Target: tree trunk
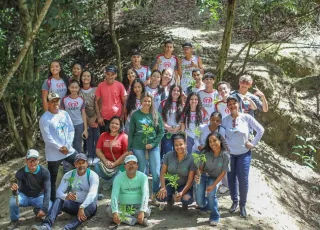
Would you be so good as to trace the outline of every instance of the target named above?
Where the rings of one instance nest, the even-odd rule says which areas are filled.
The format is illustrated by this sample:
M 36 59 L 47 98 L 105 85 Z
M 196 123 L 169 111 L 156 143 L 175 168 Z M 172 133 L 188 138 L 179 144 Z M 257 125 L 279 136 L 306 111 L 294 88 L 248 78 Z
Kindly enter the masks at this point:
M 235 13 L 235 9 L 237 0 L 228 0 L 227 18 L 223 36 L 222 43 L 219 55 L 219 59 L 217 69 L 217 82 L 221 81 L 223 77 L 224 72 L 224 68 L 226 64 L 229 48 L 230 48 L 232 31 L 234 21 Z
M 116 53 L 116 57 L 118 70 L 118 77 L 119 81 L 122 81 L 122 73 L 121 56 L 121 52 L 120 48 L 116 35 L 115 27 L 114 23 L 115 11 L 115 1 L 113 0 L 108 0 L 108 11 L 109 23 L 109 27 L 113 45 Z

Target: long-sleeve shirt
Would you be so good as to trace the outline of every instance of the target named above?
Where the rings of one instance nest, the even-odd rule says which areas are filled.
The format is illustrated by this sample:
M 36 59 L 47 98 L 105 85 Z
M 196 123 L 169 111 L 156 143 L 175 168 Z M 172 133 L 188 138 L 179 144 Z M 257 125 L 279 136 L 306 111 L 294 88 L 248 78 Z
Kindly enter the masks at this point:
M 154 127 L 153 121 L 151 113 L 147 114 L 144 113 L 140 110 L 138 110 L 132 114 L 130 124 L 129 133 L 128 150 L 135 149 L 141 150 L 145 150 L 146 143 L 147 144 L 151 144 L 153 148 L 154 147 L 158 146 L 164 134 L 163 122 L 161 117 L 159 113 L 158 115 L 159 117 L 158 122 L 158 126 Z M 146 131 L 143 131 L 143 127 L 153 127 L 153 131 L 147 134 L 143 133 Z
M 92 169 L 90 172 L 89 179 L 89 183 L 87 177 L 88 179 L 87 173 L 81 176 L 79 176 L 77 172 L 75 172 L 74 177 L 74 182 L 73 191 L 76 191 L 76 198 L 77 196 L 76 202 L 81 203 L 84 208 L 85 208 L 93 202 L 95 202 L 97 197 L 99 184 L 99 177 Z M 67 194 L 69 185 L 68 181 L 72 174 L 73 169 L 64 175 L 58 188 L 56 192 L 56 196 L 61 199 L 65 201 Z
M 41 209 L 42 210 L 46 213 L 48 212 L 50 198 L 51 190 L 51 186 L 50 175 L 49 170 L 45 168 L 39 165 L 38 164 L 36 171 L 33 173 L 30 172 L 27 166 L 26 166 L 22 168 L 17 171 L 15 177 L 18 181 L 19 188 L 19 192 L 23 193 L 24 194 L 28 197 L 38 197 L 42 195 L 44 195 L 43 201 L 43 205 Z
M 149 188 L 148 179 L 146 175 L 140 171 L 136 171 L 136 176 L 131 179 L 127 176 L 126 172 L 123 172 L 116 176 L 113 184 L 111 196 L 111 205 L 112 213 L 118 213 L 119 211 L 118 204 L 123 205 L 121 204 L 130 205 L 136 205 L 134 204 L 140 205 L 140 211 L 146 212 L 148 208 L 149 192 Z
M 225 129 L 226 133 L 225 134 L 226 138 L 225 138 L 231 153 L 231 154 L 238 155 L 245 153 L 250 150 L 246 148 L 245 143 L 249 141 L 250 131 L 252 128 L 257 133 L 251 142 L 255 147 L 258 143 L 262 137 L 264 132 L 264 128 L 258 123 L 255 118 L 248 114 L 240 113 L 239 112 L 239 116 L 233 122 L 233 118 L 229 115 L 222 120 L 222 125 Z
M 41 116 L 39 124 L 41 133 L 45 144 L 45 153 L 47 161 L 57 161 L 65 158 L 70 155 L 74 153 L 75 149 L 71 146 L 74 138 L 74 129 L 73 124 L 69 115 L 66 111 L 60 110 L 57 114 L 54 114 L 48 111 L 47 111 Z M 70 152 L 66 155 L 59 151 L 62 146 L 66 146 L 69 151 Z

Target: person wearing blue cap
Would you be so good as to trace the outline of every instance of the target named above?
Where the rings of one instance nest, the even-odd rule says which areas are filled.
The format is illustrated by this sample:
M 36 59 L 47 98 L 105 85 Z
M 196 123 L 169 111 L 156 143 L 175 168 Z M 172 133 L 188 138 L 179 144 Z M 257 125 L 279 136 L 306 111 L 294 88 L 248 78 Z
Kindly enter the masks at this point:
M 121 222 L 125 223 L 129 225 L 134 225 L 138 223 L 144 226 L 148 226 L 148 221 L 147 219 L 150 215 L 151 211 L 148 206 L 149 194 L 149 188 L 148 179 L 146 175 L 138 170 L 138 160 L 136 156 L 132 155 L 127 155 L 124 161 L 126 171 L 119 174 L 114 180 L 113 185 L 111 196 L 111 205 L 107 209 L 107 213 L 110 218 L 112 218 L 113 222 L 119 225 Z M 133 207 L 135 211 L 134 215 L 128 217 L 124 220 L 120 220 L 119 211 L 119 205 L 127 207 Z

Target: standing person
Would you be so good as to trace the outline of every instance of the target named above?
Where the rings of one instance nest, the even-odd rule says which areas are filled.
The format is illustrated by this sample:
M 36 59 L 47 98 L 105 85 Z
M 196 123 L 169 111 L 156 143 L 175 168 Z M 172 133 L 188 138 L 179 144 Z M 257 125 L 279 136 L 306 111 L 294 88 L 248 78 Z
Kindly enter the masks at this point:
M 196 68 L 200 69 L 200 70 L 202 74 L 204 73 L 202 61 L 200 57 L 195 55 L 193 55 L 193 47 L 191 43 L 187 42 L 182 45 L 184 56 L 181 60 L 181 62 L 179 65 L 180 69 L 181 83 L 182 88 L 184 93 L 186 93 L 187 87 L 189 86 L 190 82 L 192 79 L 192 70 Z
M 95 99 L 95 94 L 97 87 L 94 86 L 94 77 L 91 71 L 85 70 L 81 73 L 80 80 L 80 96 L 84 99 L 85 103 L 85 112 L 87 119 L 88 132 L 88 136 L 86 140 L 86 144 L 88 155 L 88 162 L 89 166 L 91 165 L 95 165 L 99 160 L 96 155 L 96 145 L 100 135 L 99 128 L 97 117 L 96 109 L 98 106 L 97 102 Z
M 155 109 L 153 103 L 153 97 L 149 92 L 145 92 L 141 98 L 142 104 L 142 108 L 133 113 L 131 117 L 129 132 L 129 136 L 128 151 L 134 154 L 137 158 L 139 162 L 139 171 L 146 173 L 147 162 L 149 162 L 149 165 L 152 176 L 152 190 L 153 194 L 152 196 L 152 200 L 155 201 L 155 195 L 159 189 L 160 163 L 160 149 L 159 145 L 162 138 L 164 134 L 163 123 L 161 118 L 159 114 Z
M 119 116 L 123 120 L 124 112 L 124 108 L 126 100 L 127 94 L 123 85 L 119 82 L 114 79 L 117 77 L 117 68 L 111 65 L 106 67 L 105 76 L 105 81 L 101 82 L 98 86 L 96 92 L 96 100 L 99 106 L 96 111 L 98 119 L 98 122 L 100 126 L 100 133 L 104 133 L 109 126 L 109 120 L 114 116 Z
M 87 119 L 85 109 L 85 104 L 84 100 L 80 95 L 79 97 L 80 86 L 79 82 L 76 80 L 72 80 L 69 85 L 68 89 L 69 89 L 70 94 L 62 99 L 61 108 L 62 109 L 66 111 L 69 115 L 71 119 L 75 130 L 74 135 L 73 145 L 74 149 L 78 152 L 83 152 L 82 149 L 82 142 L 83 138 L 87 140 L 88 134 Z
M 179 134 L 174 137 L 174 151 L 171 151 L 166 154 L 161 169 L 160 179 L 161 183 L 161 188 L 158 194 L 158 200 L 162 202 L 166 201 L 168 208 L 171 208 L 175 200 L 176 201 L 182 201 L 182 210 L 187 210 L 189 205 L 193 203 L 193 191 L 192 186 L 196 169 L 192 155 L 187 153 L 186 148 L 186 143 L 184 135 Z M 166 172 L 172 175 L 178 175 L 179 177 L 177 182 L 178 186 L 176 189 L 171 185 L 170 185 L 168 180 L 165 179 Z M 175 192 L 177 192 L 176 196 L 174 197 Z M 160 210 L 163 209 L 160 205 Z
M 34 207 L 34 212 L 37 218 L 42 218 L 46 216 L 51 205 L 50 198 L 51 183 L 50 182 L 50 175 L 49 170 L 39 165 L 39 153 L 36 149 L 31 149 L 27 151 L 26 158 L 26 165 L 17 171 L 15 175 L 15 179 L 17 183 L 11 184 L 11 190 L 13 194 L 10 198 L 9 206 L 10 210 L 10 215 L 11 223 L 7 230 L 12 230 L 17 228 L 19 224 L 19 207 L 25 207 L 30 206 Z
M 160 86 L 162 90 L 162 100 L 163 100 L 167 99 L 169 95 L 169 91 L 171 86 L 173 83 L 172 78 L 173 80 L 173 70 L 171 68 L 167 68 L 162 71 L 161 76 Z
M 151 210 L 148 206 L 149 194 L 149 190 L 148 177 L 144 173 L 137 171 L 138 167 L 138 162 L 137 158 L 133 155 L 129 155 L 124 159 L 125 165 L 125 172 L 120 173 L 115 179 L 113 185 L 111 196 L 111 206 L 108 206 L 107 211 L 108 216 L 112 218 L 113 222 L 119 225 L 121 222 L 119 214 L 121 213 L 119 205 L 127 207 L 127 206 L 131 206 L 135 209 L 135 213 L 132 215 L 127 215 L 126 219 L 122 221 L 127 224 L 132 226 L 138 223 L 144 226 L 149 226 L 148 220 L 147 218 L 151 215 Z
M 119 166 L 123 163 L 124 159 L 128 154 L 127 152 L 128 144 L 128 136 L 123 132 L 122 127 L 122 122 L 120 117 L 115 116 L 110 120 L 110 124 L 107 132 L 102 133 L 98 141 L 96 151 L 97 155 L 101 161 L 95 165 L 94 170 L 102 179 L 107 182 L 103 185 L 103 190 L 108 190 L 111 188 L 113 181 L 115 177 L 119 172 Z
M 87 156 L 83 153 L 79 153 L 75 158 L 74 163 L 76 169 L 70 171 L 66 173 L 63 177 L 59 186 L 57 190 L 57 198 L 54 202 L 47 216 L 43 221 L 41 226 L 32 225 L 31 230 L 51 230 L 58 215 L 63 211 L 71 215 L 78 216 L 69 223 L 65 225 L 63 229 L 67 230 L 74 230 L 84 222 L 90 217 L 94 216 L 97 210 L 97 203 L 96 201 L 98 193 L 99 179 L 98 175 L 93 171 L 88 168 Z
M 130 93 L 126 102 L 125 115 L 125 131 L 127 134 L 129 133 L 130 121 L 131 116 L 136 110 L 141 109 L 141 95 L 145 92 L 145 88 L 143 82 L 138 78 L 132 82 Z
M 178 58 L 174 55 L 173 54 L 174 49 L 174 45 L 172 40 L 168 40 L 164 42 L 164 53 L 157 56 L 154 62 L 155 63 L 152 69 L 155 70 L 159 70 L 161 73 L 164 69 L 169 68 L 170 68 L 174 70 L 174 78 L 175 82 L 179 84 L 180 83 L 180 79 L 178 71 L 179 68 L 178 67 L 179 62 Z
M 198 93 L 200 91 L 205 89 L 205 85 L 202 80 L 203 77 L 200 69 L 197 68 L 192 70 L 192 77 L 194 81 L 194 85 L 192 85 L 192 80 L 187 88 L 187 90 L 186 95 L 192 92 Z
M 72 69 L 72 75 L 70 79 L 69 78 L 70 83 L 72 80 L 77 80 L 80 84 L 80 79 L 81 79 L 80 77 L 83 69 L 82 64 L 78 63 L 80 62 L 75 62 L 74 64 L 73 62 Z
M 201 134 L 200 125 L 203 124 L 207 124 L 209 119 L 209 116 L 205 109 L 202 106 L 200 98 L 198 94 L 192 92 L 188 96 L 186 102 L 186 104 L 184 108 L 181 123 L 181 131 L 183 131 L 186 133 L 187 141 L 187 151 L 190 155 L 192 153 L 192 149 L 194 144 L 194 139 Z
M 46 80 L 43 82 L 42 89 L 42 98 L 43 110 L 46 111 L 48 110 L 48 106 L 47 99 L 49 93 L 51 92 L 56 93 L 58 94 L 60 98 L 62 98 L 67 95 L 68 80 L 65 74 L 64 73 L 62 66 L 60 62 L 56 60 L 55 60 L 50 63 L 48 76 Z
M 251 115 L 240 112 L 240 104 L 236 96 L 229 96 L 227 100 L 227 105 L 231 114 L 224 118 L 221 125 L 226 129 L 226 141 L 230 150 L 231 155 L 231 170 L 228 174 L 228 181 L 231 199 L 234 202 L 228 212 L 233 213 L 237 210 L 238 204 L 238 192 L 237 183 L 239 187 L 240 197 L 240 217 L 246 218 L 247 215 L 245 206 L 247 201 L 249 172 L 251 160 L 251 149 L 257 145 L 261 138 L 264 132 L 264 129 Z M 249 138 L 251 129 L 253 129 L 256 133 L 255 137 L 251 140 Z M 238 184 L 236 179 L 238 179 Z
M 134 49 L 132 52 L 131 61 L 132 66 L 136 71 L 137 72 L 140 79 L 144 84 L 145 86 L 150 84 L 150 80 L 149 78 L 151 74 L 151 71 L 149 67 L 147 66 L 143 66 L 141 63 L 142 59 L 140 51 L 138 49 Z
M 219 182 L 223 179 L 228 171 L 229 173 L 229 154 L 227 145 L 224 139 L 220 133 L 214 132 L 215 133 L 210 133 L 206 139 L 206 143 L 201 153 L 205 155 L 206 162 L 201 164 L 199 170 L 201 174 L 197 174 L 195 178 L 197 183 L 196 188 L 196 202 L 199 207 L 204 211 L 211 211 L 210 215 L 209 224 L 216 227 L 219 222 L 220 216 L 218 206 L 218 200 L 216 194 Z
M 154 70 L 151 75 L 150 80 L 150 84 L 145 87 L 146 92 L 150 92 L 152 94 L 154 102 L 155 109 L 158 110 L 161 101 L 163 96 L 162 94 L 163 90 L 159 85 L 161 80 L 161 72 L 160 74 L 159 70 Z
M 219 101 L 219 95 L 217 91 L 212 87 L 214 87 L 215 77 L 216 77 L 213 73 L 209 72 L 205 74 L 204 73 L 203 81 L 205 85 L 205 89 L 198 92 L 199 96 L 200 96 L 202 105 L 206 110 L 209 113 L 207 114 L 212 114 L 215 110 L 215 103 Z
M 123 77 L 123 82 L 122 82 L 124 86 L 128 96 L 130 93 L 131 86 L 134 80 L 139 78 L 138 75 L 137 71 L 133 68 L 128 68 L 128 70 L 123 73 L 125 73 Z
M 169 97 L 161 102 L 159 109 L 159 111 L 162 117 L 164 125 L 165 133 L 164 137 L 162 138 L 161 145 L 161 160 L 167 152 L 173 151 L 173 139 L 176 134 L 180 131 L 181 127 L 181 117 L 183 109 L 182 93 L 182 89 L 180 85 L 174 84 L 170 87 Z
M 74 129 L 71 118 L 67 112 L 59 109 L 60 102 L 60 98 L 58 94 L 50 92 L 47 99 L 48 110 L 41 117 L 39 123 L 41 134 L 45 144 L 45 152 L 46 160 L 48 164 L 48 169 L 50 173 L 51 187 L 51 196 L 50 194 L 51 201 L 54 201 L 56 197 L 56 181 L 60 164 L 63 159 L 70 163 L 74 162 L 74 158 L 77 152 L 75 150 L 72 146 L 72 144 L 74 137 Z
M 217 85 L 219 95 L 221 99 L 215 105 L 215 111 L 217 111 L 221 113 L 222 117 L 222 119 L 228 115 L 230 114 L 230 112 L 227 106 L 227 98 L 229 97 L 231 89 L 231 85 L 228 83 L 224 81 L 220 81 Z

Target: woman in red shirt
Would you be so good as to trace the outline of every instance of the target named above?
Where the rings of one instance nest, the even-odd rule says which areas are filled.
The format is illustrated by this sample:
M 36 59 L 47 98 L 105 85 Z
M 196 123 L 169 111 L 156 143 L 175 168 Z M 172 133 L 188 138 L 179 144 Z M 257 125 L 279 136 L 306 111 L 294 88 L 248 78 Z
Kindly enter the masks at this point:
M 119 116 L 115 116 L 111 118 L 109 127 L 107 131 L 101 134 L 97 143 L 96 149 L 96 153 L 97 157 L 101 160 L 99 163 L 94 166 L 94 171 L 103 179 L 107 181 L 103 186 L 103 190 L 109 190 L 115 177 L 119 172 L 119 167 L 123 162 L 125 157 L 130 154 L 127 153 L 128 141 L 128 136 L 124 133 L 122 129 L 123 125 L 121 120 Z

